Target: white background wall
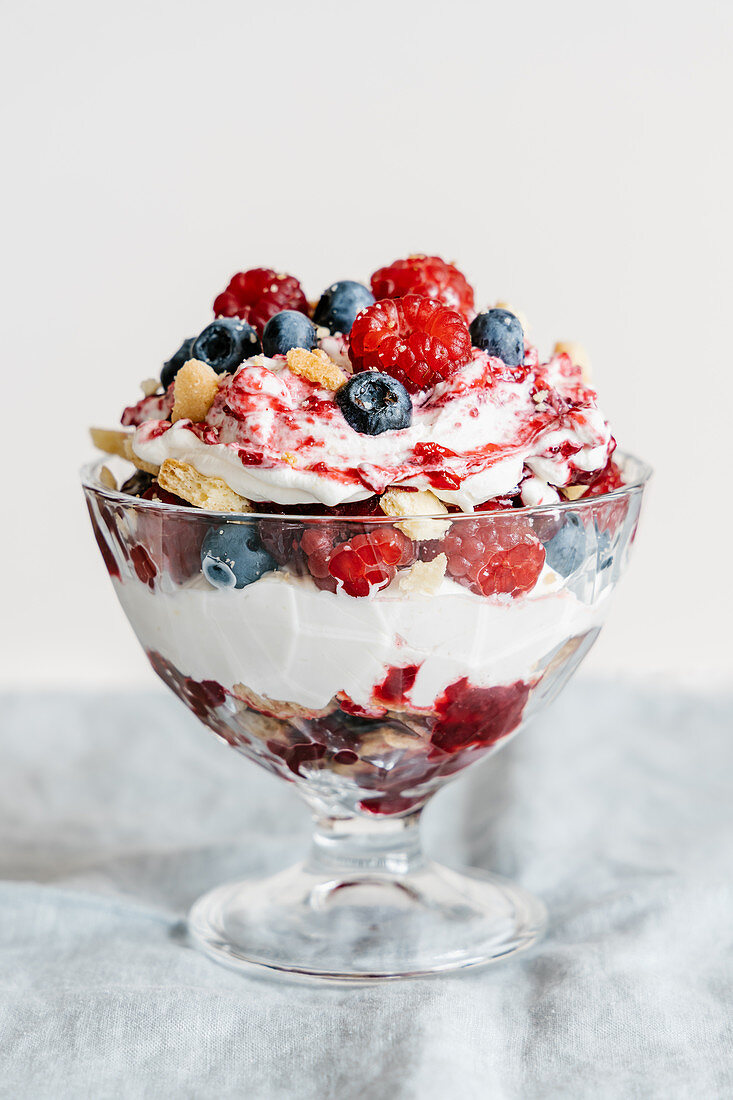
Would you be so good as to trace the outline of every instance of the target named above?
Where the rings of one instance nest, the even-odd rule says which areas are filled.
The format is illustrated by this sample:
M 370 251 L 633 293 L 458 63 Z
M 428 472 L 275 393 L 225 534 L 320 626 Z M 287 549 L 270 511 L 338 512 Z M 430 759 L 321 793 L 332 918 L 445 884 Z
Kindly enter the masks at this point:
M 477 286 L 480 303 L 504 296 L 525 311 L 542 349 L 559 337 L 579 339 L 590 349 L 604 408 L 621 443 L 651 461 L 657 470 L 634 562 L 609 624 L 586 666 L 596 672 L 722 679 L 731 673 L 730 604 L 733 534 L 729 463 L 733 418 L 730 336 L 732 9 L 730 2 L 512 2 L 249 2 L 25 3 L 2 6 L 2 303 L 2 503 L 2 682 L 6 684 L 152 684 L 152 677 L 116 602 L 92 538 L 77 482 L 77 466 L 92 453 L 85 432 L 89 423 L 114 424 L 120 409 L 181 341 L 208 321 L 211 301 L 236 269 L 265 264 L 294 272 L 312 297 L 334 278 L 366 278 L 375 267 L 417 249 L 455 259 Z

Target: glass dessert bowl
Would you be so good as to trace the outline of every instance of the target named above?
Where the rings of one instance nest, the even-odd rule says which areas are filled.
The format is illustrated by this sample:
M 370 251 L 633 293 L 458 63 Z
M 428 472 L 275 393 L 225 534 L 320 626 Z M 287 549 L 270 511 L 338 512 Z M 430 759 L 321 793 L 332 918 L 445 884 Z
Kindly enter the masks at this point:
M 433 974 L 487 963 L 526 948 L 542 933 L 545 907 L 520 887 L 483 872 L 450 870 L 425 858 L 419 842 L 419 817 L 426 802 L 449 780 L 502 746 L 559 691 L 595 641 L 605 618 L 611 594 L 629 559 L 648 471 L 643 462 L 615 453 L 624 484 L 608 493 L 536 506 L 423 516 L 325 514 L 217 512 L 120 493 L 97 461 L 83 470 L 83 485 L 97 542 L 123 608 L 156 673 L 200 720 L 223 741 L 295 787 L 314 815 L 313 843 L 307 860 L 272 877 L 226 884 L 201 897 L 189 914 L 193 940 L 220 962 L 298 977 L 358 981 Z

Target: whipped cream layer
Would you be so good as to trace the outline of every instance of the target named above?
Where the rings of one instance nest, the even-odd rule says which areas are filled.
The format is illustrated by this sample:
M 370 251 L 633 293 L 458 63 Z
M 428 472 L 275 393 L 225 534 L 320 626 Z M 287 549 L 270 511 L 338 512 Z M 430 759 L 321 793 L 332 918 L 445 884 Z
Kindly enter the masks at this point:
M 189 463 L 206 475 L 221 478 L 239 495 L 258 502 L 271 501 L 283 506 L 314 503 L 330 507 L 364 499 L 395 484 L 430 490 L 439 498 L 466 511 L 492 498 L 513 491 L 530 470 L 527 503 L 549 503 L 558 498 L 548 486 L 567 486 L 576 472 L 591 473 L 605 467 L 614 445 L 608 425 L 596 404 L 596 393 L 583 383 L 580 372 L 564 354 L 540 366 L 534 348 L 529 350 L 523 367 L 511 368 L 475 348 L 471 360 L 448 380 L 414 399 L 412 427 L 374 436 L 358 433 L 347 424 L 332 393 L 291 373 L 283 357 L 269 359 L 259 356 L 244 362 L 235 374 L 223 376 L 219 392 L 203 424 L 182 420 L 173 425 L 155 416 L 150 398 L 125 412 L 125 424 L 138 425 L 133 440 L 134 451 L 145 461 L 156 465 L 171 457 Z M 324 349 L 344 363 L 343 350 L 323 341 Z
M 477 687 L 533 680 L 544 662 L 570 638 L 581 636 L 600 625 L 605 607 L 605 594 L 589 607 L 560 585 L 551 570 L 547 570 L 530 597 L 499 602 L 476 596 L 447 578 L 435 596 L 405 598 L 396 581 L 376 598 L 360 599 L 318 590 L 309 579 L 275 571 L 243 589 L 215 590 L 202 580 L 173 590 L 153 592 L 138 580 L 115 581 L 116 592 L 142 645 L 163 655 L 185 674 L 198 680 L 213 679 L 229 690 L 239 682 L 260 695 L 315 709 L 325 707 L 338 692 L 345 691 L 357 705 L 368 706 L 388 667 L 420 666 L 408 700 L 414 708 L 431 708 L 446 687 L 464 677 Z

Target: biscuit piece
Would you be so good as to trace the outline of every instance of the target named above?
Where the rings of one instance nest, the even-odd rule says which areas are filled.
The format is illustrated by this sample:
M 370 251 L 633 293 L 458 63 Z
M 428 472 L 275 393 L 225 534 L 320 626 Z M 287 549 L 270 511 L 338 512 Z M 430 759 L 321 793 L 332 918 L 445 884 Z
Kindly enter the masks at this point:
M 442 583 L 447 568 L 447 558 L 444 553 L 440 553 L 430 562 L 417 561 L 406 571 L 399 575 L 399 590 L 406 595 L 423 595 L 430 596 L 436 594 Z
M 253 510 L 249 501 L 235 493 L 223 480 L 202 475 L 193 465 L 174 459 L 166 459 L 161 466 L 158 475 L 158 483 L 164 489 L 197 507 L 215 511 L 246 513 Z
M 585 383 L 590 384 L 592 378 L 592 374 L 590 360 L 586 350 L 581 344 L 573 341 L 556 341 L 553 351 L 553 355 L 567 354 L 570 358 L 572 363 L 580 369 L 582 378 Z
M 326 708 L 317 709 L 309 708 L 293 702 L 275 700 L 255 692 L 242 683 L 233 684 L 232 691 L 235 697 L 248 706 L 266 716 L 277 719 L 300 718 L 310 719 L 324 717 L 336 709 L 336 703 L 332 700 Z
M 363 735 L 360 743 L 359 752 L 361 757 L 376 757 L 388 754 L 397 750 L 411 750 L 421 746 L 421 739 L 414 735 L 401 732 L 388 725 L 385 725 Z
M 107 488 L 116 491 L 117 489 L 117 483 L 114 475 L 107 465 L 103 465 L 99 472 L 99 481 Z
M 141 389 L 145 397 L 149 397 L 157 394 L 161 386 L 159 379 L 155 378 L 144 379 L 140 384 Z
M 430 540 L 442 537 L 450 527 L 450 522 L 444 523 L 426 519 L 423 517 L 440 514 L 448 514 L 447 506 L 428 490 L 413 492 L 392 488 L 386 491 L 380 499 L 380 507 L 384 514 L 391 517 L 406 517 L 417 516 L 422 518 L 407 520 L 403 523 L 395 523 L 396 527 L 409 538 L 415 540 Z
M 293 348 L 286 353 L 287 365 L 292 373 L 314 383 L 327 390 L 336 391 L 347 381 L 347 376 L 326 353 L 319 349 L 311 352 L 301 348 Z
M 143 460 L 134 452 L 132 445 L 133 433 L 115 429 L 90 428 L 90 435 L 94 446 L 106 453 L 116 455 L 125 459 L 140 469 L 155 476 L 158 472 L 159 467 Z
M 196 424 L 204 420 L 218 392 L 220 377 L 209 365 L 195 359 L 190 359 L 182 366 L 176 376 L 174 386 L 174 403 L 171 418 L 173 423 L 181 419 L 189 419 Z
M 560 489 L 560 491 L 565 498 L 570 501 L 575 501 L 582 497 L 587 492 L 587 485 L 571 485 Z

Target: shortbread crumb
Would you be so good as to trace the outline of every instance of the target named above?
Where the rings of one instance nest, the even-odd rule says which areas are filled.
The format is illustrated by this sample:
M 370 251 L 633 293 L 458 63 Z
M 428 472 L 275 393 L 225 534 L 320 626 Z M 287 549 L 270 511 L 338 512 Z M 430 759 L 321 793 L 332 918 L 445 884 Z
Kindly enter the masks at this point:
M 587 492 L 587 486 L 583 485 L 571 485 L 560 489 L 560 491 L 565 498 L 570 501 L 575 501 L 582 497 Z
M 363 735 L 361 740 L 360 751 L 361 758 L 379 756 L 390 751 L 412 749 L 420 745 L 421 738 L 399 731 L 385 725 Z
M 442 583 L 447 568 L 447 556 L 443 552 L 429 562 L 417 561 L 406 571 L 399 576 L 399 590 L 406 595 L 423 595 L 430 596 L 436 594 Z
M 125 459 L 140 469 L 155 476 L 158 472 L 159 467 L 145 461 L 137 456 L 132 447 L 133 433 L 117 429 L 90 428 L 90 435 L 94 446 L 108 454 L 116 455 Z
M 280 719 L 293 718 L 293 717 L 311 719 L 324 717 L 336 709 L 336 702 L 332 700 L 327 707 L 319 709 L 308 708 L 294 702 L 275 700 L 255 692 L 242 683 L 233 684 L 232 692 L 239 700 L 255 710 L 269 717 Z
M 204 420 L 218 392 L 220 376 L 207 364 L 195 359 L 190 359 L 182 366 L 176 376 L 174 386 L 174 402 L 171 419 L 174 423 L 181 419 L 189 419 L 196 424 Z
M 572 363 L 580 369 L 583 381 L 589 384 L 592 380 L 592 373 L 590 359 L 584 346 L 579 343 L 572 341 L 556 341 L 553 351 L 553 355 L 567 354 L 570 358 Z
M 103 465 L 99 472 L 99 481 L 107 488 L 116 491 L 117 489 L 117 482 L 114 475 L 107 465 Z
M 190 464 L 173 459 L 168 459 L 161 465 L 158 475 L 158 483 L 162 488 L 186 501 L 196 507 L 214 511 L 245 513 L 253 511 L 249 501 L 235 493 L 223 480 L 203 475 Z
M 447 506 L 428 490 L 413 492 L 393 488 L 387 490 L 380 499 L 380 509 L 389 517 L 416 516 L 422 517 L 395 524 L 400 531 L 412 540 L 428 540 L 441 538 L 451 526 L 450 522 L 441 522 L 423 518 L 430 515 L 448 514 Z
M 141 389 L 145 397 L 149 397 L 155 395 L 159 390 L 161 386 L 159 379 L 155 378 L 144 379 L 140 384 Z
M 322 388 L 331 391 L 337 391 L 347 380 L 347 376 L 327 354 L 320 349 L 310 352 L 301 348 L 294 348 L 287 352 L 287 364 L 292 373 L 316 384 Z

